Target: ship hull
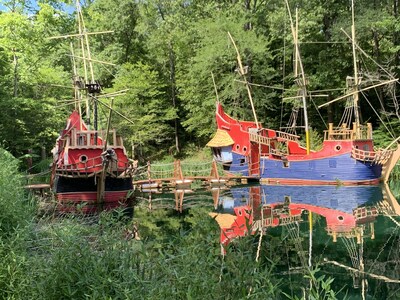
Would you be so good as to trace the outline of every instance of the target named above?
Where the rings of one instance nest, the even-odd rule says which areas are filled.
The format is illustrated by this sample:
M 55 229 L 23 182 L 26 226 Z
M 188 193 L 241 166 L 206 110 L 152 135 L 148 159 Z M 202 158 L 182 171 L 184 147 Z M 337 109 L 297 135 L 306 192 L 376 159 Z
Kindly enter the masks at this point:
M 107 210 L 122 206 L 128 205 L 130 200 L 132 189 L 133 191 L 132 180 L 129 178 L 106 178 L 105 184 L 104 196 L 102 202 L 98 201 L 97 182 L 98 178 L 93 177 L 83 178 L 79 178 L 57 177 L 55 187 L 55 194 L 58 204 L 58 210 L 62 212 L 75 212 L 77 211 L 87 213 L 97 212 L 99 210 Z
M 286 184 L 331 185 L 378 185 L 382 176 L 382 161 L 377 159 L 372 138 L 372 132 L 367 133 L 364 139 L 354 137 L 356 132 L 348 129 L 328 130 L 320 150 L 316 151 L 307 150 L 300 142 L 300 137 L 295 135 L 263 127 L 253 122 L 236 120 L 225 114 L 221 105 L 217 103 L 216 118 L 218 129 L 216 135 L 207 145 L 212 148 L 215 160 L 224 166 L 224 170 L 230 173 L 255 178 L 265 183 Z
M 345 154 L 318 159 L 291 161 L 287 162 L 282 160 L 267 158 L 261 158 L 259 165 L 259 175 L 252 174 L 247 163 L 243 163 L 248 159 L 245 156 L 232 153 L 232 163 L 225 170 L 234 174 L 241 174 L 244 176 L 256 176 L 263 182 L 267 183 L 286 184 L 330 184 L 335 185 L 339 184 L 348 185 L 358 185 L 379 184 L 383 166 L 369 162 L 361 162 L 350 157 L 350 154 Z

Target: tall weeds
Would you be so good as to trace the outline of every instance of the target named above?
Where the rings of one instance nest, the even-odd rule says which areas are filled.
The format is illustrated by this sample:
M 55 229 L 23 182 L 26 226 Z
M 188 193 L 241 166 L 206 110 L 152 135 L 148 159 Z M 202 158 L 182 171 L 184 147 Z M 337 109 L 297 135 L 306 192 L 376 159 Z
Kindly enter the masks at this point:
M 281 281 L 272 274 L 274 265 L 263 255 L 257 263 L 255 257 L 256 243 L 253 236 L 248 236 L 235 242 L 233 247 L 229 248 L 225 256 L 221 256 L 218 238 L 220 230 L 215 221 L 207 216 L 212 208 L 200 207 L 180 215 L 167 215 L 160 213 L 157 220 L 157 215 L 138 210 L 133 219 L 126 216 L 123 210 L 102 213 L 95 216 L 76 215 L 39 217 L 35 212 L 35 206 L 29 201 L 22 188 L 21 177 L 17 174 L 18 162 L 5 151 L 0 150 L 0 265 L 0 299 L 280 299 L 283 295 L 279 289 Z M 132 232 L 138 222 L 141 239 L 136 239 Z

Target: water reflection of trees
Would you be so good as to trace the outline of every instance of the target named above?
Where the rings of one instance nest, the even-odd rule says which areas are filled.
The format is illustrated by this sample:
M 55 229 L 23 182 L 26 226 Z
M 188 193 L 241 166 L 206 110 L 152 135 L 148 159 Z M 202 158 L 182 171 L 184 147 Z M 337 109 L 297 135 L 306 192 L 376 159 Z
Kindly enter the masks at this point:
M 244 228 L 242 238 L 232 238 L 223 251 L 225 259 L 237 262 L 246 253 L 247 260 L 259 258 L 258 267 L 270 270 L 271 274 L 281 283 L 282 290 L 292 295 L 300 295 L 304 289 L 310 288 L 310 275 L 318 268 L 317 277 L 311 285 L 318 285 L 318 276 L 325 275 L 325 281 L 330 277 L 335 278 L 331 285 L 335 291 L 342 290 L 342 296 L 346 293 L 356 296 L 379 295 L 386 297 L 397 295 L 399 286 L 399 273 L 398 269 L 399 257 L 398 209 L 386 199 L 387 195 L 381 195 L 381 199 L 365 201 L 358 207 L 346 212 L 354 217 L 354 226 L 332 226 L 331 220 L 325 216 L 312 213 L 307 209 L 302 209 L 298 216 L 287 217 L 290 212 L 290 202 L 296 199 L 283 199 L 280 206 L 275 206 L 277 214 L 286 214 L 286 221 L 278 226 L 260 227 L 260 217 L 268 215 L 264 207 L 259 205 L 258 210 L 251 206 L 259 195 L 248 197 L 251 193 L 238 193 L 236 199 L 232 199 L 232 190 L 219 190 L 216 199 L 216 192 L 206 191 L 195 193 L 171 194 L 167 197 L 153 194 L 150 202 L 148 198 L 142 201 L 142 207 L 135 211 L 137 219 L 144 220 L 143 216 L 147 215 L 147 221 L 143 221 L 142 228 L 147 226 L 148 234 L 153 234 L 163 241 L 177 231 L 188 232 L 197 224 L 203 222 L 205 214 L 210 214 L 218 221 L 218 216 L 225 213 L 229 202 L 231 216 L 235 218 L 234 207 L 248 205 L 244 213 L 248 212 L 258 217 L 254 219 L 249 218 L 237 226 Z M 168 207 L 176 211 L 158 213 L 156 202 L 161 204 L 157 207 Z M 339 209 L 343 199 L 327 202 Z M 393 194 L 399 195 L 400 188 L 395 186 Z M 225 270 L 225 278 L 229 277 L 230 271 Z M 304 204 L 295 208 L 309 208 Z M 204 231 L 200 233 L 209 236 L 210 232 Z M 268 224 L 273 224 L 273 217 Z

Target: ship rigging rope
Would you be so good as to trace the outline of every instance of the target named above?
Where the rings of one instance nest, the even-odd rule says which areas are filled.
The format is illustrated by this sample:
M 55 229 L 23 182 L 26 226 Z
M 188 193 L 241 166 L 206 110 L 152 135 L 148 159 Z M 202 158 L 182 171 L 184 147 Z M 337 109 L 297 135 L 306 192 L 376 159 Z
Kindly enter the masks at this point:
M 386 247 L 391 239 L 392 239 L 392 244 L 394 243 L 395 239 L 393 239 L 394 234 L 397 232 L 398 228 L 396 226 L 392 231 L 389 237 L 381 248 L 378 254 L 375 259 L 373 264 L 371 264 L 371 266 L 368 271 L 372 271 L 374 267 L 375 266 L 378 259 L 383 252 L 386 248 Z M 392 247 L 393 249 L 393 246 Z
M 346 237 L 342 237 L 343 244 L 344 244 L 350 256 L 353 267 L 359 269 L 360 265 L 360 258 L 357 252 L 357 247 L 355 242 L 353 238 L 352 237 L 348 238 Z
M 261 209 L 261 225 L 259 229 L 260 233 L 260 236 L 257 249 L 256 262 L 258 262 L 261 250 L 262 239 L 264 230 L 263 228 L 264 226 L 264 216 L 263 214 L 264 208 L 262 204 Z
M 400 227 L 400 223 L 397 221 L 390 215 L 385 211 L 384 214 L 386 216 L 394 222 L 392 223 L 395 223 L 397 227 Z
M 341 119 L 339 123 L 339 127 L 340 126 L 343 124 L 347 124 L 347 127 L 350 123 L 351 124 L 352 117 L 354 110 L 354 109 L 353 105 L 350 105 L 351 101 L 348 99 L 347 98 L 345 109 Z
M 387 69 L 382 66 L 369 55 L 361 48 L 359 47 L 357 43 L 355 43 L 356 48 L 366 57 L 369 59 L 385 73 L 392 79 L 396 79 L 395 78 L 391 73 L 387 71 Z M 400 117 L 398 113 L 399 111 L 399 105 L 396 96 L 394 95 L 393 99 L 394 105 L 396 109 L 396 114 L 399 119 L 400 119 Z M 342 30 L 349 39 L 351 40 L 351 38 L 347 32 L 345 32 L 342 28 Z M 396 81 L 399 82 L 399 80 Z
M 375 113 L 379 119 L 381 123 L 386 129 L 393 139 L 395 139 L 394 135 L 393 134 L 386 125 L 385 122 L 384 122 L 376 111 L 375 109 L 367 98 L 365 94 L 362 92 L 361 92 L 367 102 L 372 109 Z
M 371 273 L 359 270 L 342 264 L 336 261 L 331 261 L 325 258 L 324 260 L 324 264 L 332 264 L 343 268 L 350 271 L 357 272 L 361 274 L 364 274 L 376 279 L 382 280 L 389 283 L 400 283 L 400 280 L 396 279 L 393 279 L 382 275 L 378 275 Z
M 186 165 L 184 166 L 189 165 L 209 165 L 214 161 L 213 160 L 209 161 L 200 163 L 192 162 L 181 162 L 181 166 Z
M 297 252 L 299 256 L 301 263 L 304 268 L 307 268 L 308 266 L 306 262 L 307 262 L 305 255 L 305 253 L 302 248 L 300 239 L 299 228 L 299 222 L 290 222 L 290 221 L 286 224 L 285 224 L 288 230 L 290 238 L 294 241 L 294 245 Z
M 318 110 L 318 106 L 315 103 L 311 95 L 311 93 L 309 93 L 309 98 L 317 112 L 319 116 L 324 124 L 325 128 L 329 128 L 328 127 L 326 123 L 325 120 L 322 116 L 319 109 Z
M 51 170 L 45 170 L 47 171 L 43 171 L 39 173 L 31 174 L 27 174 L 26 177 L 28 178 L 32 178 L 42 176 L 47 174 L 51 172 Z
M 376 87 L 373 89 L 375 92 L 376 96 L 379 100 L 381 107 L 382 111 L 383 111 L 391 128 L 392 132 L 394 132 L 387 114 L 385 110 L 384 104 L 382 101 L 382 99 L 379 94 Z M 396 106 L 398 106 L 397 100 L 395 96 L 395 92 L 394 92 L 393 102 L 396 108 Z M 380 117 L 370 103 L 369 104 L 372 108 L 374 111 L 374 112 L 383 124 L 385 123 L 380 119 Z M 366 66 L 365 60 L 361 56 L 362 62 L 366 70 L 368 70 Z M 392 80 L 394 78 L 390 73 L 386 72 Z M 368 100 L 364 93 L 361 91 L 362 94 L 367 101 L 369 101 Z M 400 119 L 400 118 L 397 113 L 398 110 L 396 110 L 396 114 L 399 119 Z M 391 133 L 393 139 L 394 138 L 392 134 Z M 389 132 L 389 133 L 391 132 L 387 129 Z M 382 66 L 377 65 L 380 67 Z

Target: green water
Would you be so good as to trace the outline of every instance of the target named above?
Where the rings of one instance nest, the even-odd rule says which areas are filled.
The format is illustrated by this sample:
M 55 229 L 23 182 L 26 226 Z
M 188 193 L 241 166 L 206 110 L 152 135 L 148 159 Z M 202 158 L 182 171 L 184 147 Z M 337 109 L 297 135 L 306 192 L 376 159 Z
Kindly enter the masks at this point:
M 224 252 L 230 257 L 235 254 L 242 255 L 244 246 L 259 263 L 258 267 L 269 268 L 272 280 L 278 283 L 282 299 L 314 295 L 315 299 L 323 299 L 324 291 L 332 290 L 338 299 L 400 299 L 400 243 L 399 234 L 400 220 L 398 202 L 400 195 L 400 183 L 390 182 L 390 191 L 395 197 L 390 200 L 384 186 L 374 187 L 319 187 L 243 186 L 211 191 L 207 190 L 179 193 L 144 193 L 139 196 L 140 201 L 135 210 L 135 216 L 144 235 L 156 237 L 160 240 L 181 230 L 190 230 L 191 226 L 201 218 L 211 219 L 210 213 L 235 217 L 235 221 L 220 230 L 231 235 Z M 242 207 L 250 214 L 241 225 L 238 211 Z M 210 226 L 214 241 L 222 242 L 221 235 Z M 216 242 L 210 251 L 215 254 L 219 249 Z M 209 234 L 206 232 L 192 232 L 191 234 Z M 258 222 L 265 226 L 251 227 Z M 329 279 L 333 279 L 329 286 L 324 288 Z M 213 226 L 218 222 L 213 214 Z M 266 208 L 273 207 L 271 215 Z M 269 217 L 272 225 L 266 225 Z

